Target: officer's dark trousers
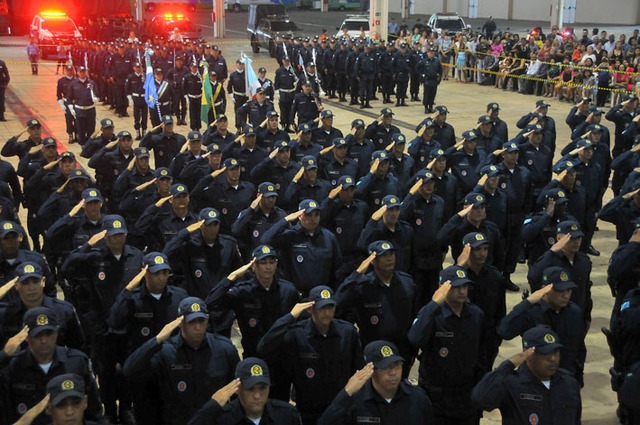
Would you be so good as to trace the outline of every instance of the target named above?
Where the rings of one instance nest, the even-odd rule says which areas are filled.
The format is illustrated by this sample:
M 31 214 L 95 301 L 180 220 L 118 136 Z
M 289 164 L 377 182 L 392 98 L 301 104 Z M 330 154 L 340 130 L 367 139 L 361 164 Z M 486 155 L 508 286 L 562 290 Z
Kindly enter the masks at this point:
M 591 205 L 586 205 L 585 219 L 585 223 L 583 227 L 583 231 L 585 235 L 582 239 L 581 246 L 580 250 L 586 253 L 592 243 L 592 239 L 595 231 L 596 219 L 596 207 L 595 202 L 591 202 Z
M 173 113 L 177 118 L 179 120 L 184 120 L 186 116 L 187 112 L 186 100 L 182 92 L 176 90 L 174 91 L 173 108 L 174 108 Z M 190 105 L 194 100 L 200 102 L 200 99 L 194 99 L 190 98 Z
M 6 87 L 4 84 L 0 84 L 0 114 L 4 114 L 5 112 L 5 97 Z
M 374 94 L 374 79 L 372 75 L 362 75 L 360 79 L 360 85 L 359 89 L 361 101 L 363 103 L 365 103 L 372 99 Z
M 95 334 L 92 349 L 92 357 L 96 362 L 96 369 L 100 390 L 100 395 L 105 408 L 105 414 L 115 419 L 117 415 L 116 401 L 118 401 L 120 412 L 124 409 L 131 409 L 131 396 L 122 372 L 122 367 L 128 355 L 128 342 L 125 334 L 114 335 L 116 334 L 101 335 Z
M 292 112 L 292 100 L 284 99 L 282 94 L 280 94 L 280 98 L 278 104 L 279 109 L 280 113 L 280 122 L 283 128 L 287 129 L 290 125 L 294 123 Z
M 154 108 L 149 108 L 149 114 L 151 122 L 153 127 L 158 126 L 161 122 L 161 116 L 167 115 L 171 115 L 171 104 L 164 106 L 155 105 L 157 106 Z
M 67 134 L 73 134 L 75 131 L 75 121 L 73 117 L 69 111 L 67 105 L 67 109 L 65 113 L 65 118 L 66 130 Z
M 191 130 L 200 130 L 201 126 L 201 116 L 200 118 L 201 110 L 201 104 L 202 98 L 189 98 L 189 123 Z
M 420 74 L 411 73 L 410 88 L 410 94 L 414 97 L 418 97 L 420 88 L 421 81 L 421 77 Z
M 76 134 L 77 140 L 80 145 L 84 145 L 85 143 L 91 136 L 95 130 L 96 124 L 96 112 L 95 108 L 84 110 L 76 108 Z
M 519 213 L 514 213 L 508 215 L 508 221 L 505 238 L 506 240 L 506 245 L 507 250 L 505 254 L 505 265 L 503 270 L 505 274 L 510 274 L 515 272 L 516 266 L 521 248 L 522 241 L 521 234 L 523 219 L 523 214 Z
M 146 102 L 142 98 L 138 97 L 134 97 L 133 111 L 134 119 L 134 129 L 138 130 L 140 129 L 145 130 L 147 129 L 148 117 L 149 111 Z
M 233 95 L 235 100 L 234 108 L 235 116 L 236 128 L 238 129 L 240 128 L 240 124 L 242 121 L 240 115 L 238 114 L 238 110 L 248 101 L 248 97 L 247 96 L 243 96 Z
M 382 92 L 383 96 L 388 97 L 390 97 L 393 91 L 394 87 L 394 82 L 392 76 L 392 74 L 382 74 L 381 82 L 382 86 Z
M 396 81 L 396 97 L 398 100 L 402 100 L 406 99 L 407 95 L 408 81 Z
M 350 88 L 350 92 L 351 102 L 357 102 L 359 91 L 359 87 L 360 83 L 357 78 L 351 78 L 350 76 L 349 80 Z
M 118 114 L 125 115 L 127 112 L 128 101 L 126 96 L 125 85 L 125 81 L 116 80 L 114 85 L 115 93 L 116 104 L 115 111 Z
M 27 227 L 30 238 L 31 237 L 33 244 L 33 250 L 40 252 L 41 248 L 40 240 L 40 236 L 42 232 L 40 227 L 36 213 L 37 209 L 33 211 L 29 210 L 27 217 Z
M 434 104 L 438 86 L 436 82 L 429 82 L 424 82 L 424 92 L 423 97 L 424 95 L 423 102 L 424 106 L 428 108 L 432 108 Z
M 338 93 L 345 96 L 348 90 L 348 80 L 346 74 L 336 74 L 336 89 Z
M 336 77 L 335 73 L 330 72 L 326 74 L 326 89 L 329 94 L 334 95 L 335 95 L 336 87 L 337 87 L 336 82 Z

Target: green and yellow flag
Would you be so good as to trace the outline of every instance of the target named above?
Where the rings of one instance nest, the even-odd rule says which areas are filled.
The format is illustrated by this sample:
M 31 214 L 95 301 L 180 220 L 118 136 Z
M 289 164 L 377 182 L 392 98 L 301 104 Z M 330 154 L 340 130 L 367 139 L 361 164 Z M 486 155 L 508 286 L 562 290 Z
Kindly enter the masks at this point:
M 202 77 L 202 87 L 201 110 L 201 120 L 208 125 L 208 117 L 209 111 L 212 107 L 211 100 L 213 92 L 212 94 L 211 84 L 209 80 L 209 70 L 208 63 L 204 59 L 201 63 L 204 69 Z

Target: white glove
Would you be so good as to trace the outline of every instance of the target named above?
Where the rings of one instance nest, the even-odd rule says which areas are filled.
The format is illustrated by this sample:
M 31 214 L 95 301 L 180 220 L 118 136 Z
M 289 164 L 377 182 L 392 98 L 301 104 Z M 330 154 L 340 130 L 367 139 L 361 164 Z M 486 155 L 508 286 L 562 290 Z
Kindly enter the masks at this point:
M 74 105 L 69 105 L 69 108 L 70 112 L 74 119 L 76 118 L 76 114 L 75 107 Z
M 92 99 L 94 103 L 98 103 L 100 100 L 99 98 L 95 97 L 92 98 Z
M 128 95 L 127 98 L 128 98 L 129 106 L 133 106 L 133 99 L 132 95 Z
M 185 95 L 184 98 L 186 102 L 186 106 L 189 107 L 190 100 L 188 95 Z
M 67 111 L 66 106 L 63 99 L 60 99 L 57 101 L 61 108 L 64 113 L 68 112 Z

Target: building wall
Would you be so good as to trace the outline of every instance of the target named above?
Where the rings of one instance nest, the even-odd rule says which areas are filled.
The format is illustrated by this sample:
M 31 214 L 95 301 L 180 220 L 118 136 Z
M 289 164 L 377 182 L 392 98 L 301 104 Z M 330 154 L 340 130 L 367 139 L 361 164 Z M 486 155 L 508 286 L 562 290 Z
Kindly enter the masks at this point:
M 576 13 L 576 22 L 625 25 L 634 25 L 640 23 L 640 2 L 637 0 L 615 0 L 611 1 L 591 0 L 577 0 Z
M 509 8 L 509 4 L 512 0 L 493 0 L 489 1 L 485 0 L 480 0 L 478 7 L 478 17 L 486 17 L 491 16 L 495 19 L 511 19 L 508 15 Z

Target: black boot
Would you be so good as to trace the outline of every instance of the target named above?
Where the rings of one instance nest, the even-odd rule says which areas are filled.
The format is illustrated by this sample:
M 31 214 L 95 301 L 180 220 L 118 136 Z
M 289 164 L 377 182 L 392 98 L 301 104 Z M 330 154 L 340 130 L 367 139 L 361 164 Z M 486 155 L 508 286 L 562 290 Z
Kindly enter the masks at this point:
M 142 136 L 141 134 L 141 130 L 139 129 L 137 130 L 135 131 L 137 131 L 137 135 L 135 139 L 136 140 L 141 140 Z
M 4 112 L 3 112 L 1 113 L 0 114 L 0 121 L 5 122 L 7 121 L 5 117 Z
M 404 97 L 401 101 L 400 106 L 408 106 L 406 103 Z
M 518 292 L 521 290 L 520 289 L 516 284 L 512 282 L 510 278 L 510 274 L 505 273 L 503 276 L 505 279 L 505 289 L 512 292 Z
M 370 108 L 368 109 L 372 108 L 372 107 L 369 102 L 370 101 L 366 101 L 366 103 L 364 107 L 366 108 Z
M 400 106 L 400 99 L 397 99 L 396 102 L 395 106 L 397 107 Z

